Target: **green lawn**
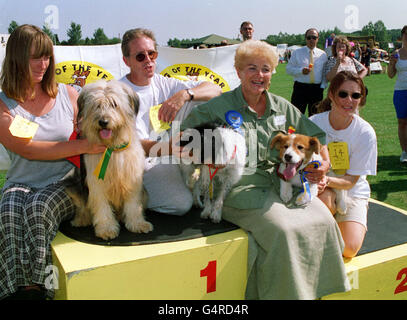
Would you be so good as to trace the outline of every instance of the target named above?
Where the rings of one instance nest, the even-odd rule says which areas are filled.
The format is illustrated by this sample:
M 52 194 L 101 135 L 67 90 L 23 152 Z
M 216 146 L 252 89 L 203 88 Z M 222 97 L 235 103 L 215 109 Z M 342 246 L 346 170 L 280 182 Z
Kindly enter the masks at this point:
M 369 122 L 375 129 L 378 140 L 378 172 L 377 176 L 369 176 L 368 179 L 370 183 L 372 191 L 371 197 L 378 200 L 397 207 L 407 210 L 407 166 L 402 166 L 399 161 L 401 151 L 400 148 L 397 135 L 397 121 L 392 101 L 394 83 L 396 79 L 390 79 L 384 74 L 375 74 L 365 78 L 365 83 L 369 90 L 369 92 L 366 106 L 361 110 L 361 116 Z M 277 72 L 272 79 L 270 91 L 287 99 L 290 100 L 293 83 L 292 77 L 288 76 L 285 71 L 286 64 L 278 65 Z M 0 187 L 4 184 L 5 172 L 0 172 Z

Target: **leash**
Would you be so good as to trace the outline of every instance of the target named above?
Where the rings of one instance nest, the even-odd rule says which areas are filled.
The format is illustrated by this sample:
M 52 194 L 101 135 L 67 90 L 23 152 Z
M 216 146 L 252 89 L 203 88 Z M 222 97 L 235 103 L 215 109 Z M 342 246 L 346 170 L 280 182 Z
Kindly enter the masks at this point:
M 111 147 L 106 149 L 97 166 L 94 171 L 94 175 L 98 177 L 98 179 L 104 180 L 104 179 L 109 162 L 112 155 L 114 151 L 121 151 L 126 149 L 130 144 L 130 142 L 125 143 L 121 144 L 123 145 Z
M 220 168 L 215 166 L 214 164 L 207 164 L 209 173 L 210 180 L 209 189 L 209 194 L 211 201 L 213 197 L 213 179 Z M 235 145 L 233 153 L 231 158 L 226 164 L 226 165 L 235 158 L 237 150 L 237 146 Z M 211 169 L 215 169 L 212 174 Z
M 310 202 L 312 199 L 309 183 L 305 176 L 305 175 L 309 173 L 310 172 L 305 170 L 310 167 L 316 168 L 315 169 L 320 167 L 321 166 L 321 162 L 317 160 L 315 160 L 311 162 L 303 169 L 302 169 L 299 171 L 301 183 L 302 183 L 302 188 L 301 192 L 303 193 L 302 197 L 299 198 L 300 202 L 305 196 Z

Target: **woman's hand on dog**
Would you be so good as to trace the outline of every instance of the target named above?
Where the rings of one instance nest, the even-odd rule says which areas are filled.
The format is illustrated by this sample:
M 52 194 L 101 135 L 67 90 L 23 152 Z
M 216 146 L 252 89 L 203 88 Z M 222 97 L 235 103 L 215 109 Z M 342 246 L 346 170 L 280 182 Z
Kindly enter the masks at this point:
M 320 167 L 316 168 L 307 168 L 307 172 L 309 172 L 306 176 L 307 180 L 311 183 L 318 184 L 323 181 L 326 177 L 326 174 L 329 170 L 330 166 L 328 161 L 323 160 Z
M 318 195 L 324 192 L 327 187 L 328 187 L 328 176 L 325 175 L 318 184 Z
M 105 151 L 106 147 L 104 144 L 94 144 L 90 143 L 87 139 L 80 139 L 82 140 L 77 140 L 75 141 L 80 141 L 82 144 L 82 149 L 84 151 L 79 153 L 83 154 L 81 153 L 94 154 L 102 153 Z

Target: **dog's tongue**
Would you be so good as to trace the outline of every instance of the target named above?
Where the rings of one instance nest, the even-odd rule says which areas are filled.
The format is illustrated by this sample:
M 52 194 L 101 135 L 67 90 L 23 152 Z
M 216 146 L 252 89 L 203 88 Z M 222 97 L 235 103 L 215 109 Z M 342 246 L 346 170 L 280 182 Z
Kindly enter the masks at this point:
M 296 174 L 297 164 L 295 164 L 287 163 L 286 166 L 285 170 L 283 171 L 283 175 L 286 180 L 290 180 Z
M 105 129 L 101 129 L 99 133 L 101 138 L 104 139 L 108 139 L 110 138 L 112 134 L 112 130 Z

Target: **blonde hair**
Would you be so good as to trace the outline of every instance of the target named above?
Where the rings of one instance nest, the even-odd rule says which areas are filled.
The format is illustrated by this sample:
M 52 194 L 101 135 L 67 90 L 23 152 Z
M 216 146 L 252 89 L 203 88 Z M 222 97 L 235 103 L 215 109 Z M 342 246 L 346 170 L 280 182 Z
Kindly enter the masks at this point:
M 50 57 L 48 68 L 41 82 L 41 87 L 50 97 L 55 98 L 58 92 L 58 88 L 55 78 L 55 61 L 53 51 L 53 44 L 48 35 L 39 28 L 33 25 L 24 24 L 13 31 L 8 40 L 6 50 L 6 54 L 3 63 L 2 73 L 0 78 L 1 88 L 8 97 L 23 103 L 28 91 L 33 88 L 32 78 L 29 63 L 30 58 L 40 58 L 46 56 Z M 32 57 L 31 54 L 32 48 L 34 52 Z
M 248 59 L 257 58 L 265 58 L 269 63 L 273 71 L 277 67 L 278 61 L 278 56 L 275 50 L 272 46 L 265 42 L 258 40 L 248 40 L 239 45 L 236 51 L 235 56 L 235 60 L 234 65 L 237 70 L 242 70 L 246 65 Z

